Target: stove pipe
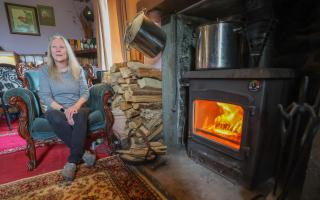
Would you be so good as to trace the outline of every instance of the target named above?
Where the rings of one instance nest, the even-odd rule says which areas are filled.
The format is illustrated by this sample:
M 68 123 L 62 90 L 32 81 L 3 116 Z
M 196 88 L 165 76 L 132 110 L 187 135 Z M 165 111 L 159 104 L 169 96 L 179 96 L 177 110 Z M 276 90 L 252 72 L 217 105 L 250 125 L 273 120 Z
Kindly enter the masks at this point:
M 272 1 L 266 0 L 256 0 L 254 1 L 246 1 L 245 6 L 245 11 L 247 38 L 248 39 L 250 55 L 249 60 L 249 67 L 272 67 L 272 59 L 273 43 L 274 31 L 276 23 L 273 13 L 272 5 Z

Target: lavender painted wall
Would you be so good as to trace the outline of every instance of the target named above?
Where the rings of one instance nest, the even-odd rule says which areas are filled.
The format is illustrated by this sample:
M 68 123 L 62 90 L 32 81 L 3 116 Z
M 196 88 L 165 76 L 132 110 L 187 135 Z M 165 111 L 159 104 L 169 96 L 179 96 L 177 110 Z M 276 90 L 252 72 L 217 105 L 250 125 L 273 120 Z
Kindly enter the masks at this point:
M 84 34 L 80 23 L 77 16 L 83 8 L 87 5 L 92 9 L 92 4 L 82 3 L 78 2 L 80 1 L 68 0 L 27 0 L 29 1 L 21 0 L 0 0 L 0 46 L 6 50 L 11 51 L 15 51 L 19 54 L 44 54 L 47 50 L 48 40 L 53 34 L 58 33 L 63 35 L 68 38 L 82 38 Z M 4 2 L 20 4 L 25 5 L 37 7 L 37 4 L 51 6 L 54 8 L 55 20 L 56 26 L 46 26 L 40 25 L 40 36 L 35 36 L 12 34 L 10 32 Z

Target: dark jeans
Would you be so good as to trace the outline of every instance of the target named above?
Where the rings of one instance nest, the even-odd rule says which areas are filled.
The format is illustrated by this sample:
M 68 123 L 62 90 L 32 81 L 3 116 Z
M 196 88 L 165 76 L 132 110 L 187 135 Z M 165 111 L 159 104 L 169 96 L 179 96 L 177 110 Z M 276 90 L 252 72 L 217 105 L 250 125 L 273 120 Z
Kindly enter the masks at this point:
M 69 125 L 66 118 L 64 113 L 60 111 L 56 110 L 48 110 L 46 113 L 46 117 L 53 129 L 57 136 L 69 147 L 70 151 L 70 155 L 68 158 L 68 162 L 77 164 L 81 162 L 82 156 L 84 152 L 84 147 L 87 134 L 87 128 L 89 109 L 87 108 L 81 108 L 77 113 L 73 115 L 74 122 L 73 126 Z

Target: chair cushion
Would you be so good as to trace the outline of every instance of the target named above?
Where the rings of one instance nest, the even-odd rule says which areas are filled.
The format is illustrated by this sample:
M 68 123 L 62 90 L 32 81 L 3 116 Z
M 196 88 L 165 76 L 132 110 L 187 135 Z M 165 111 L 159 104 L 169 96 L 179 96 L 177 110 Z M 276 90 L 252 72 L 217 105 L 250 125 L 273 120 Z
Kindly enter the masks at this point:
M 34 138 L 36 140 L 42 140 L 51 139 L 56 137 L 56 135 L 53 130 L 51 126 L 46 118 L 35 118 L 32 125 L 31 131 L 32 138 Z
M 102 113 L 98 110 L 94 110 L 96 111 L 91 112 L 88 117 L 89 123 L 89 131 L 91 132 L 102 128 L 106 128 L 105 127 L 104 119 Z
M 31 130 L 32 132 L 31 134 L 33 139 L 38 140 L 43 140 L 52 139 L 56 137 L 56 135 L 53 130 L 47 119 L 43 117 L 37 117 L 33 122 Z M 88 130 L 89 128 L 89 132 L 92 132 L 99 129 L 105 128 L 105 125 L 102 114 L 100 111 L 96 110 L 96 111 L 91 112 L 88 117 L 89 125 Z

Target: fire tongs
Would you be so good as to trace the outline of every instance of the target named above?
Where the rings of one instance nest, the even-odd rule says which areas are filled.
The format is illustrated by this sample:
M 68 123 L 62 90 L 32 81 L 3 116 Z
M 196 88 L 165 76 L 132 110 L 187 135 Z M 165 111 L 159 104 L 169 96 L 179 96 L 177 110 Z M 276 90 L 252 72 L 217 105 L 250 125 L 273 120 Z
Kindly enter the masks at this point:
M 282 104 L 278 105 L 282 116 L 281 125 L 281 133 L 279 157 L 278 156 L 275 175 L 275 182 L 273 190 L 273 196 L 280 200 L 286 199 L 290 188 L 294 182 L 295 176 L 307 161 L 305 155 L 309 155 L 313 139 L 320 129 L 320 91 L 319 89 L 313 106 L 305 102 L 309 79 L 306 75 L 301 85 L 299 91 L 299 103 L 294 102 L 285 110 Z M 278 183 L 282 177 L 283 185 L 282 190 L 278 196 L 276 194 L 278 187 Z M 282 169 L 286 169 L 283 177 Z

